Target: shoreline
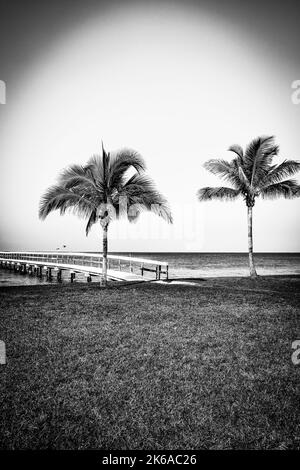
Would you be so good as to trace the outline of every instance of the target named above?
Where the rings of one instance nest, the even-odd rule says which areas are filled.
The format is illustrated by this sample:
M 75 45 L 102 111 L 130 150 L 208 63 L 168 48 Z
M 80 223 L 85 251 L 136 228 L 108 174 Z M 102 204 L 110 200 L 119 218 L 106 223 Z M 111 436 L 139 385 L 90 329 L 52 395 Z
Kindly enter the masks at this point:
M 258 275 L 256 279 L 249 276 L 217 276 L 193 278 L 194 277 L 176 277 L 165 280 L 146 279 L 143 281 L 108 281 L 108 289 L 136 286 L 149 285 L 149 284 L 160 285 L 164 287 L 180 285 L 184 286 L 207 287 L 211 284 L 222 283 L 217 286 L 236 284 L 238 289 L 238 285 L 245 284 L 256 285 L 258 288 L 267 282 L 277 281 L 282 282 L 290 280 L 300 280 L 300 274 L 274 274 L 270 275 Z M 39 283 L 27 284 L 0 284 L 0 290 L 3 290 L 13 288 L 53 288 L 57 289 L 64 288 L 68 288 L 76 290 L 78 288 L 84 288 L 93 290 L 93 288 L 97 288 L 102 291 L 105 291 L 105 288 L 99 288 L 99 279 L 94 280 L 90 283 L 76 280 L 72 283 L 66 280 L 61 282 L 58 282 L 54 280 L 51 282 L 47 281 Z M 21 275 L 15 274 L 16 277 Z

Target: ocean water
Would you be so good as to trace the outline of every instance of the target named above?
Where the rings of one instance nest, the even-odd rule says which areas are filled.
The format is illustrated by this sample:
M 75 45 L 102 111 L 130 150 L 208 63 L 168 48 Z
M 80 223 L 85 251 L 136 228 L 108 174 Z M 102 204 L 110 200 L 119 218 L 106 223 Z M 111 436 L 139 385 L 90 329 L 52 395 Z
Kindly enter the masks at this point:
M 50 281 L 47 280 L 45 276 L 41 277 L 37 277 L 33 275 L 27 274 L 14 273 L 6 269 L 0 268 L 0 288 L 6 286 L 18 286 L 37 285 L 41 285 L 54 284 L 59 282 L 55 279 L 54 272 L 53 275 L 53 279 Z M 69 271 L 62 271 L 62 282 L 70 282 L 70 276 Z M 76 278 L 74 282 L 86 282 L 86 277 L 82 274 L 76 273 Z
M 185 277 L 195 278 L 202 277 L 249 276 L 248 257 L 248 253 L 135 253 L 134 256 L 142 256 L 149 259 L 165 261 L 169 263 L 169 269 L 170 277 L 178 278 Z M 258 274 L 263 275 L 275 275 L 300 274 L 300 253 L 259 253 L 254 256 Z
M 249 272 L 248 265 L 248 257 L 247 253 L 154 253 L 150 252 L 136 253 L 112 253 L 126 256 L 130 256 L 150 259 L 164 261 L 169 263 L 169 277 L 178 279 L 181 278 L 198 278 L 215 277 L 238 276 L 248 276 Z M 300 253 L 257 253 L 255 257 L 256 266 L 258 274 L 263 275 L 300 275 Z M 44 278 L 43 279 L 28 275 L 14 274 L 8 270 L 0 269 L 0 286 L 15 285 L 31 285 L 48 284 L 51 283 Z M 75 282 L 86 281 L 84 275 L 76 275 Z M 69 282 L 69 276 L 67 272 L 63 276 L 63 282 Z M 153 278 L 155 274 L 147 273 L 146 278 Z M 52 280 L 52 284 L 58 281 Z

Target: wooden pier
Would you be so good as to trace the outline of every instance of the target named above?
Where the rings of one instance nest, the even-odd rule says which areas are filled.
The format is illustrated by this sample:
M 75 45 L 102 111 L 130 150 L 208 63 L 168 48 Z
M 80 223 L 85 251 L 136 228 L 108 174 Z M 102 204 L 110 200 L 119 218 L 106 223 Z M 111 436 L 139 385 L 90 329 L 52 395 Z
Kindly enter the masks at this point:
M 102 254 L 69 252 L 7 252 L 2 251 L 0 254 L 0 267 L 9 269 L 15 272 L 26 273 L 40 277 L 44 276 L 49 280 L 55 278 L 61 282 L 63 270 L 69 272 L 70 276 L 70 281 L 73 282 L 78 272 L 85 275 L 87 282 L 91 282 L 93 277 L 102 277 L 102 266 L 103 258 Z M 107 275 L 109 280 L 134 282 L 147 280 L 144 275 L 145 272 L 153 273 L 153 278 L 159 280 L 164 276 L 168 280 L 168 263 L 160 261 L 133 257 L 113 255 L 108 255 L 108 268 Z

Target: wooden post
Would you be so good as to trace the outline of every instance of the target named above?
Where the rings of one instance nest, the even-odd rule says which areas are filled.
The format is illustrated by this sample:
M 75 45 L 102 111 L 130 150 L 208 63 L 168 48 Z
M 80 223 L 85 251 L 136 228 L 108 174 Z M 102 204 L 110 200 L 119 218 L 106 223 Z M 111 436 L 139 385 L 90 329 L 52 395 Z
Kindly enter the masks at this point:
M 166 271 L 166 278 L 168 281 L 168 266 L 167 264 Z
M 75 272 L 71 271 L 70 274 L 70 280 L 72 284 L 75 278 Z
M 144 265 L 142 262 L 141 267 L 141 274 L 143 277 L 144 273 Z
M 46 275 L 48 280 L 51 280 L 52 278 L 52 268 L 48 267 L 47 270 Z
M 161 277 L 161 265 L 159 265 L 158 268 L 158 278 L 160 281 Z

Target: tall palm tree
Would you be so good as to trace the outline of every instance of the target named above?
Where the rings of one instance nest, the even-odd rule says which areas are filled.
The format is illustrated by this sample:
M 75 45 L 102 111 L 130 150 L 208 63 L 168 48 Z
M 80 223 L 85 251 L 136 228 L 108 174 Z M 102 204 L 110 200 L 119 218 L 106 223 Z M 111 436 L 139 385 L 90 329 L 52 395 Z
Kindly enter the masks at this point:
M 300 196 L 300 187 L 296 180 L 292 179 L 285 179 L 295 174 L 300 168 L 300 162 L 292 160 L 285 160 L 279 164 L 272 164 L 274 157 L 278 155 L 279 151 L 279 147 L 275 144 L 274 137 L 262 136 L 251 141 L 244 152 L 240 145 L 234 145 L 227 149 L 235 154 L 235 158 L 229 162 L 221 159 L 213 159 L 206 162 L 204 166 L 207 170 L 229 182 L 234 187 L 205 187 L 200 189 L 197 194 L 199 201 L 205 201 L 214 199 L 221 200 L 234 200 L 240 196 L 244 198 L 247 207 L 248 215 L 248 243 L 250 274 L 252 278 L 257 276 L 253 258 L 252 213 L 256 198 L 260 196 L 265 199 L 272 199 L 283 197 L 287 199 L 291 199 Z
M 106 286 L 107 280 L 108 227 L 112 220 L 125 216 L 133 223 L 144 209 L 153 212 L 172 224 L 172 218 L 167 201 L 156 189 L 152 181 L 145 173 L 146 166 L 144 160 L 138 152 L 128 149 L 123 149 L 111 154 L 106 152 L 102 143 L 102 155 L 96 155 L 91 157 L 85 166 L 74 164 L 65 169 L 58 178 L 58 184 L 47 189 L 40 202 L 39 216 L 43 221 L 51 211 L 58 210 L 64 215 L 67 210 L 87 220 L 86 231 L 87 236 L 93 225 L 99 220 L 103 231 L 103 260 L 102 283 Z

